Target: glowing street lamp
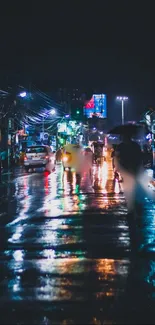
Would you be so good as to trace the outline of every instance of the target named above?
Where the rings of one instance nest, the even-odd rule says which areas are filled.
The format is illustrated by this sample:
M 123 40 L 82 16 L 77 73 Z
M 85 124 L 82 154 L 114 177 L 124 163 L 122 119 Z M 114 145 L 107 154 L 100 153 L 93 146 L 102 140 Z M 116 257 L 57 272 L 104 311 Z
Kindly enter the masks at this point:
M 121 101 L 122 105 L 122 125 L 124 125 L 124 102 L 128 100 L 128 97 L 123 96 L 119 96 L 118 95 L 117 100 Z
M 56 113 L 55 109 L 52 109 L 50 112 L 51 115 L 54 115 Z
M 21 92 L 19 95 L 19 97 L 23 98 L 27 96 L 27 93 L 25 92 Z

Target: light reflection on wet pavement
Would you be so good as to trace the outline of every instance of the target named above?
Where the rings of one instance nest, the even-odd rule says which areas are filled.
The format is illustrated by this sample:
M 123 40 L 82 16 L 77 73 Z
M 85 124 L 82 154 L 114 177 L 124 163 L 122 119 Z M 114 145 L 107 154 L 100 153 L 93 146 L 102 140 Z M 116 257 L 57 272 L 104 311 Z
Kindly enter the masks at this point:
M 155 268 L 154 245 L 152 244 L 149 255 L 141 257 L 132 258 L 130 254 L 130 244 L 126 217 L 127 211 L 121 182 L 113 181 L 112 171 L 105 162 L 103 166 L 94 166 L 91 176 L 84 172 L 81 178 L 74 173 L 64 172 L 59 164 L 53 174 L 40 173 L 26 174 L 22 173 L 9 183 L 6 192 L 8 198 L 1 203 L 0 230 L 0 324 L 128 324 L 143 324 L 150 323 L 154 324 L 155 320 L 154 302 L 155 296 Z M 154 241 L 154 226 L 148 229 L 152 242 Z M 154 210 L 149 201 L 150 218 L 154 218 Z

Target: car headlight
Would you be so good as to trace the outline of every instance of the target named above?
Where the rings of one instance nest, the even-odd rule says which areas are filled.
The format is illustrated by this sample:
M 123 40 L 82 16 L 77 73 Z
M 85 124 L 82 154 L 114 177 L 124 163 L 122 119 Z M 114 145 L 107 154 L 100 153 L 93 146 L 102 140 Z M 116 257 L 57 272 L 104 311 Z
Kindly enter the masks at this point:
M 67 162 L 68 161 L 68 157 L 66 156 L 64 157 L 63 158 L 63 162 Z

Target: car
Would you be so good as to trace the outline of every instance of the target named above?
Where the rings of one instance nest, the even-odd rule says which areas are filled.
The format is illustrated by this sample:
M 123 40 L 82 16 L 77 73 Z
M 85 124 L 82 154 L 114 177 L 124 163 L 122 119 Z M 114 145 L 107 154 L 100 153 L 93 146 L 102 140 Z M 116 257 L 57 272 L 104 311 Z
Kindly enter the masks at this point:
M 50 171 L 54 170 L 55 166 L 55 154 L 53 153 L 52 152 L 50 147 L 48 146 L 41 145 L 37 145 L 35 146 L 31 146 L 26 148 L 25 152 L 24 161 L 24 166 L 26 171 L 29 171 L 29 169 L 44 167 L 45 170 Z

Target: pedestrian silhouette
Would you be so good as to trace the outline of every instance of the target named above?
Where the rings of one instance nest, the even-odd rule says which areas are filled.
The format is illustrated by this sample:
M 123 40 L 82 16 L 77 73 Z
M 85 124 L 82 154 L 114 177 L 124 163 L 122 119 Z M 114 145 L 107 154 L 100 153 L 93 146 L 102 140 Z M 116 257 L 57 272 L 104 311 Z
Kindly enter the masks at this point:
M 115 151 L 115 165 L 117 169 L 120 173 L 123 179 L 123 184 L 124 192 L 127 203 L 128 211 L 127 218 L 129 229 L 131 249 L 135 252 L 140 250 L 147 242 L 148 238 L 148 234 L 145 229 L 146 220 L 148 220 L 146 205 L 146 189 L 143 185 L 141 181 L 143 177 L 143 159 L 141 149 L 139 145 L 136 142 L 132 141 L 130 135 L 123 135 L 123 141 L 117 147 Z

